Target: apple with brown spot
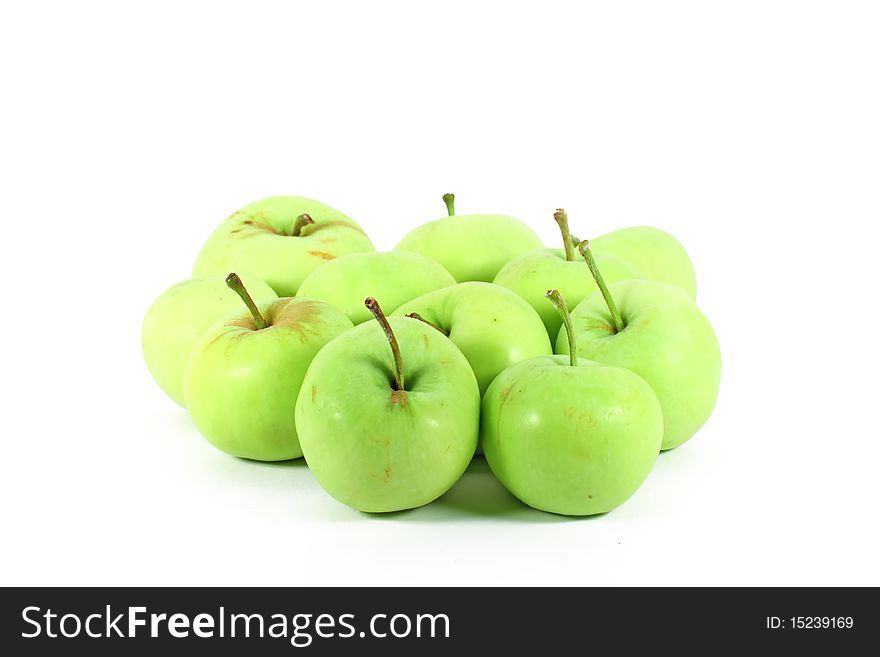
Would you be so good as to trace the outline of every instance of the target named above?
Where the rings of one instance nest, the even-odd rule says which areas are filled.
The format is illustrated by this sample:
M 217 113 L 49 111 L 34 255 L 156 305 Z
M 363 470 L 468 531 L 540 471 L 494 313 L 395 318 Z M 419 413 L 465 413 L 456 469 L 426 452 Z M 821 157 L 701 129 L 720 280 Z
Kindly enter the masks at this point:
M 302 281 L 317 267 L 339 256 L 353 253 L 375 251 L 371 241 L 359 225 L 343 213 L 318 201 L 296 196 L 276 196 L 257 201 L 239 210 L 223 221 L 208 239 L 198 256 L 193 269 L 195 279 L 234 271 L 242 275 L 250 275 L 266 281 L 280 297 L 294 297 Z
M 198 429 L 215 447 L 235 456 L 265 461 L 289 460 L 302 456 L 294 420 L 294 406 L 307 369 L 314 357 L 323 346 L 352 327 L 351 321 L 341 312 L 325 302 L 306 298 L 282 298 L 256 306 L 236 274 L 229 274 L 227 284 L 241 296 L 249 312 L 223 320 L 207 331 L 195 345 L 186 364 L 183 383 L 186 404 Z
M 346 505 L 365 512 L 389 512 L 425 505 L 446 492 L 462 475 L 475 452 L 479 423 L 480 397 L 476 378 L 464 355 L 448 337 L 419 320 L 403 317 L 386 318 L 375 299 L 367 298 L 365 305 L 378 321 L 368 321 L 345 333 L 322 349 L 309 366 L 296 406 L 296 424 L 304 455 L 313 474 L 327 492 Z

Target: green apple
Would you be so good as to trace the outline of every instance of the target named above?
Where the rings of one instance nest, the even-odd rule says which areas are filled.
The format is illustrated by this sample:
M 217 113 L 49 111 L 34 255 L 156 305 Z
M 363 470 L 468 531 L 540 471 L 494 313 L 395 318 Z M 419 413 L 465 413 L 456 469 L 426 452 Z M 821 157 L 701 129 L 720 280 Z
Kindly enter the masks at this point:
M 415 319 L 400 317 L 386 318 L 375 299 L 368 298 L 365 303 L 378 321 L 361 324 L 330 343 L 311 362 L 296 403 L 296 423 L 305 459 L 321 486 L 336 499 L 353 508 L 367 512 L 391 512 L 425 505 L 440 496 L 460 478 L 474 454 L 478 435 L 480 398 L 477 383 L 469 364 L 458 348 L 438 331 Z
M 561 208 L 553 215 L 560 227 L 564 249 L 540 249 L 523 254 L 504 265 L 495 278 L 494 283 L 511 290 L 528 302 L 540 316 L 549 335 L 555 339 L 563 323 L 559 315 L 547 301 L 545 295 L 547 288 L 556 287 L 573 306 L 598 289 L 582 259 L 577 256 L 569 230 L 567 214 Z M 596 258 L 602 267 L 603 273 L 608 282 L 641 278 L 639 271 L 631 264 L 614 256 L 596 253 Z
M 361 253 L 346 255 L 329 262 L 315 270 L 303 281 L 297 295 L 323 300 L 340 309 L 357 325 L 372 318 L 371 313 L 364 306 L 363 299 L 372 294 L 381 298 L 390 307 L 394 307 L 428 292 L 456 284 L 455 280 L 442 266 L 420 254 L 402 251 Z
M 513 258 L 523 253 L 543 246 L 539 237 L 524 223 L 513 217 L 491 214 L 454 215 L 454 195 L 446 194 L 443 198 L 447 206 L 448 217 L 429 222 L 410 231 L 395 248 L 399 250 L 418 252 L 443 265 L 458 282 L 471 281 L 491 282 L 503 265 Z
M 692 299 L 696 299 L 696 278 L 692 263 L 684 247 L 672 235 L 650 226 L 622 228 L 589 241 L 597 259 L 600 255 L 604 257 L 612 256 L 627 262 L 638 270 L 641 278 L 667 283 L 680 288 Z
M 227 278 L 229 286 L 239 294 L 250 312 L 223 320 L 208 330 L 195 345 L 186 364 L 184 375 L 184 394 L 187 407 L 198 429 L 217 448 L 235 456 L 264 461 L 288 460 L 302 456 L 294 421 L 295 401 L 309 364 L 323 346 L 352 327 L 350 320 L 340 311 L 321 301 L 304 298 L 282 298 L 257 307 L 235 273 Z
M 641 376 L 654 390 L 662 406 L 664 421 L 663 451 L 674 448 L 691 438 L 710 416 L 718 394 L 721 366 L 720 349 L 712 326 L 690 297 L 678 287 L 655 281 L 622 281 L 606 287 L 587 243 L 583 242 L 579 248 L 596 279 L 601 292 L 585 298 L 572 313 L 577 341 L 577 356 L 629 369 Z M 556 345 L 556 353 L 570 353 L 569 336 L 561 330 Z
M 319 266 L 341 255 L 374 250 L 372 243 L 358 224 L 342 213 L 320 202 L 296 196 L 277 196 L 258 201 L 239 210 L 222 222 L 205 243 L 194 265 L 194 278 L 234 271 L 255 276 L 267 282 L 280 296 L 289 297 L 294 296 L 305 277 Z
M 538 315 L 525 301 L 508 290 L 486 282 L 465 282 L 426 294 L 404 304 L 396 309 L 392 315 L 406 315 L 422 320 L 443 333 L 462 351 L 474 372 L 482 395 L 496 376 L 510 365 L 535 356 L 553 354 L 552 345 Z
M 226 285 L 224 276 L 214 276 L 209 278 L 185 281 L 170 288 L 163 293 L 152 303 L 143 320 L 141 333 L 143 354 L 149 370 L 161 389 L 180 405 L 185 406 L 183 391 L 183 374 L 186 361 L 193 347 L 201 335 L 217 321 L 238 311 L 242 301 Z M 264 281 L 251 277 L 242 278 L 258 302 L 264 302 L 277 298 L 274 292 Z
M 657 397 L 645 381 L 628 369 L 600 364 L 571 356 L 542 356 L 521 362 L 503 371 L 490 386 L 483 400 L 481 422 L 484 452 L 491 470 L 508 490 L 529 506 L 557 514 L 584 516 L 608 512 L 623 503 L 639 488 L 650 472 L 657 457 L 663 434 L 663 416 Z M 556 289 L 545 293 L 558 307 L 567 331 L 571 336 L 572 327 L 564 299 Z

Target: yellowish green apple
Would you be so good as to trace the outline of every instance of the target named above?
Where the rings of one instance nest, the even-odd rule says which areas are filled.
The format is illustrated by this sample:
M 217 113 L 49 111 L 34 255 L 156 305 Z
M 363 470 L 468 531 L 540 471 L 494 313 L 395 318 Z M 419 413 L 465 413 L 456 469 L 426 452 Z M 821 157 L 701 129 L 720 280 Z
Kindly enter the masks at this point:
M 568 217 L 564 210 L 560 209 L 553 215 L 561 231 L 563 249 L 540 249 L 523 254 L 504 265 L 494 280 L 496 284 L 511 290 L 528 302 L 540 316 L 549 335 L 554 341 L 563 323 L 559 315 L 547 301 L 545 295 L 548 288 L 556 288 L 574 307 L 584 298 L 598 289 L 582 259 L 578 256 L 569 231 Z M 604 255 L 596 253 L 596 257 L 608 282 L 642 278 L 638 269 L 628 262 L 612 255 Z
M 357 325 L 373 318 L 364 305 L 364 298 L 371 295 L 381 298 L 390 307 L 395 307 L 423 294 L 456 284 L 454 278 L 439 264 L 418 253 L 402 251 L 370 252 L 345 255 L 329 262 L 315 270 L 302 282 L 297 295 L 320 299 L 340 309 Z
M 258 306 L 247 292 L 237 275 L 229 274 L 228 285 L 241 296 L 249 312 L 222 320 L 203 335 L 193 348 L 184 371 L 184 394 L 187 407 L 198 429 L 216 448 L 235 456 L 264 461 L 277 461 L 299 458 L 302 454 L 294 421 L 295 403 L 307 369 L 313 358 L 326 344 L 352 327 L 350 320 L 340 311 L 324 302 L 306 298 L 282 298 Z
M 683 246 L 677 239 L 668 233 L 653 227 L 641 226 L 620 229 L 590 240 L 590 245 L 598 259 L 600 255 L 604 257 L 612 256 L 628 263 L 640 273 L 640 278 L 667 283 L 682 289 L 691 299 L 696 299 L 696 277 L 691 260 Z M 602 267 L 604 272 L 604 263 L 600 263 Z
M 443 198 L 447 206 L 448 217 L 429 222 L 410 231 L 397 245 L 396 250 L 412 251 L 420 253 L 442 265 L 458 282 L 473 281 L 491 282 L 503 265 L 513 258 L 523 253 L 543 246 L 539 237 L 523 222 L 510 216 L 490 214 L 455 215 L 454 196 L 446 193 Z
M 193 272 L 194 277 L 224 274 L 232 271 L 257 277 L 269 284 L 279 296 L 294 296 L 305 277 L 319 266 L 342 255 L 374 250 L 372 243 L 359 225 L 341 212 L 320 202 L 298 196 L 276 196 L 257 201 L 239 210 L 223 221 L 207 240 L 196 260 Z
M 406 303 L 396 309 L 393 314 L 397 316 L 407 315 L 422 320 L 447 336 L 461 350 L 473 369 L 482 395 L 496 376 L 510 365 L 535 356 L 553 354 L 552 344 L 536 312 L 522 299 L 508 290 L 490 283 L 480 282 L 465 282 L 431 292 Z
M 161 294 L 149 308 L 143 320 L 141 333 L 143 354 L 149 370 L 160 388 L 181 406 L 185 405 L 183 391 L 183 374 L 186 361 L 193 347 L 201 335 L 218 320 L 240 311 L 241 302 L 238 296 L 226 285 L 225 276 L 212 276 L 207 278 L 186 281 L 173 286 Z M 267 302 L 278 297 L 270 286 L 255 277 L 242 277 L 244 282 L 258 303 Z
M 654 389 L 663 411 L 664 425 L 662 449 L 667 450 L 678 446 L 691 438 L 710 416 L 716 401 L 720 382 L 721 362 L 720 349 L 712 326 L 690 297 L 678 287 L 655 281 L 622 281 L 606 287 L 588 244 L 582 241 L 580 250 L 595 278 L 600 290 L 582 301 L 572 313 L 578 356 L 606 364 L 626 368 L 641 376 Z M 568 333 L 561 330 L 556 343 L 556 353 L 567 354 L 571 349 Z
M 538 509 L 563 515 L 584 516 L 608 512 L 623 503 L 639 488 L 650 472 L 659 452 L 663 431 L 663 417 L 657 397 L 645 381 L 629 370 L 577 358 L 573 349 L 570 356 L 542 356 L 521 362 L 503 371 L 492 384 L 483 399 L 481 421 L 484 453 L 492 470 L 505 487 L 526 504 Z M 573 345 L 575 340 L 564 299 L 556 289 L 545 293 L 559 307 L 567 334 Z
M 421 321 L 404 317 L 386 318 L 376 299 L 368 298 L 365 303 L 378 321 L 363 323 L 329 343 L 313 360 L 302 385 L 296 405 L 296 423 L 306 461 L 321 486 L 336 499 L 357 510 L 368 512 L 398 511 L 427 504 L 447 491 L 461 476 L 474 454 L 478 434 L 480 397 L 476 379 L 465 357 L 449 339 Z

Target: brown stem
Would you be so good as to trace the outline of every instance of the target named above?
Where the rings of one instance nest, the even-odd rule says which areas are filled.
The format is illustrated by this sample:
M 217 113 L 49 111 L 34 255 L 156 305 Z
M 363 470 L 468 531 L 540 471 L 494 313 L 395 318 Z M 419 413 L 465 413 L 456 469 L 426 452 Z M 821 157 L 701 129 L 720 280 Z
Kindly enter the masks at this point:
M 292 230 L 291 236 L 299 237 L 303 228 L 307 225 L 313 224 L 315 223 L 309 214 L 304 213 L 297 217 Z
M 599 270 L 587 240 L 583 240 L 579 246 L 579 251 L 584 258 L 610 312 L 616 333 L 622 331 L 625 327 L 622 317 L 609 291 Z
M 551 302 L 563 320 L 569 343 L 570 366 L 575 366 L 577 363 L 577 351 L 576 338 L 569 310 L 562 294 L 556 289 L 550 289 L 545 293 L 545 297 Z
M 420 313 L 412 312 L 407 314 L 406 313 L 406 317 L 415 319 L 420 321 L 430 326 L 448 337 L 449 336 L 449 332 L 440 326 L 428 320 L 419 314 Z
M 365 306 L 374 316 L 384 331 L 391 348 L 394 361 L 395 371 L 394 389 L 398 391 L 404 391 L 404 371 L 402 357 L 397 339 L 387 318 L 375 298 L 369 297 L 365 299 Z
M 575 254 L 575 248 L 572 242 L 572 237 L 570 233 L 567 213 L 559 207 L 554 214 L 554 218 L 559 226 L 562 236 L 565 252 L 566 261 L 574 261 L 576 257 Z
M 248 292 L 244 286 L 239 276 L 235 273 L 230 273 L 226 278 L 226 283 L 229 288 L 236 292 L 245 304 L 252 315 L 256 326 L 259 331 L 265 328 L 269 325 L 262 315 Z

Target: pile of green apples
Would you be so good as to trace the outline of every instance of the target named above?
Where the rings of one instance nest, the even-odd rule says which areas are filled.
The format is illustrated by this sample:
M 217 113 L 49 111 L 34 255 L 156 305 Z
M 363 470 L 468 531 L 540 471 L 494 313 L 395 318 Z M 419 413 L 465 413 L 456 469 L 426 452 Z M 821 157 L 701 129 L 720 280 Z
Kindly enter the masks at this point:
M 447 216 L 414 228 L 391 252 L 376 252 L 364 229 L 346 215 L 317 201 L 291 195 L 268 198 L 243 207 L 220 224 L 197 255 L 192 279 L 171 287 L 155 300 L 142 323 L 142 345 L 147 366 L 160 387 L 190 413 L 196 426 L 212 445 L 236 457 L 266 461 L 304 458 L 320 485 L 337 500 L 364 512 L 390 512 L 422 506 L 438 498 L 460 478 L 475 454 L 483 453 L 493 473 L 510 492 L 532 508 L 581 517 L 607 512 L 625 502 L 644 482 L 660 453 L 688 441 L 708 419 L 717 398 L 721 367 L 719 347 L 711 325 L 695 304 L 696 284 L 692 263 L 682 245 L 669 234 L 652 227 L 629 227 L 584 242 L 572 236 L 565 211 L 553 214 L 560 231 L 559 248 L 546 248 L 527 225 L 513 217 L 491 214 L 455 215 L 453 195 L 446 194 Z

